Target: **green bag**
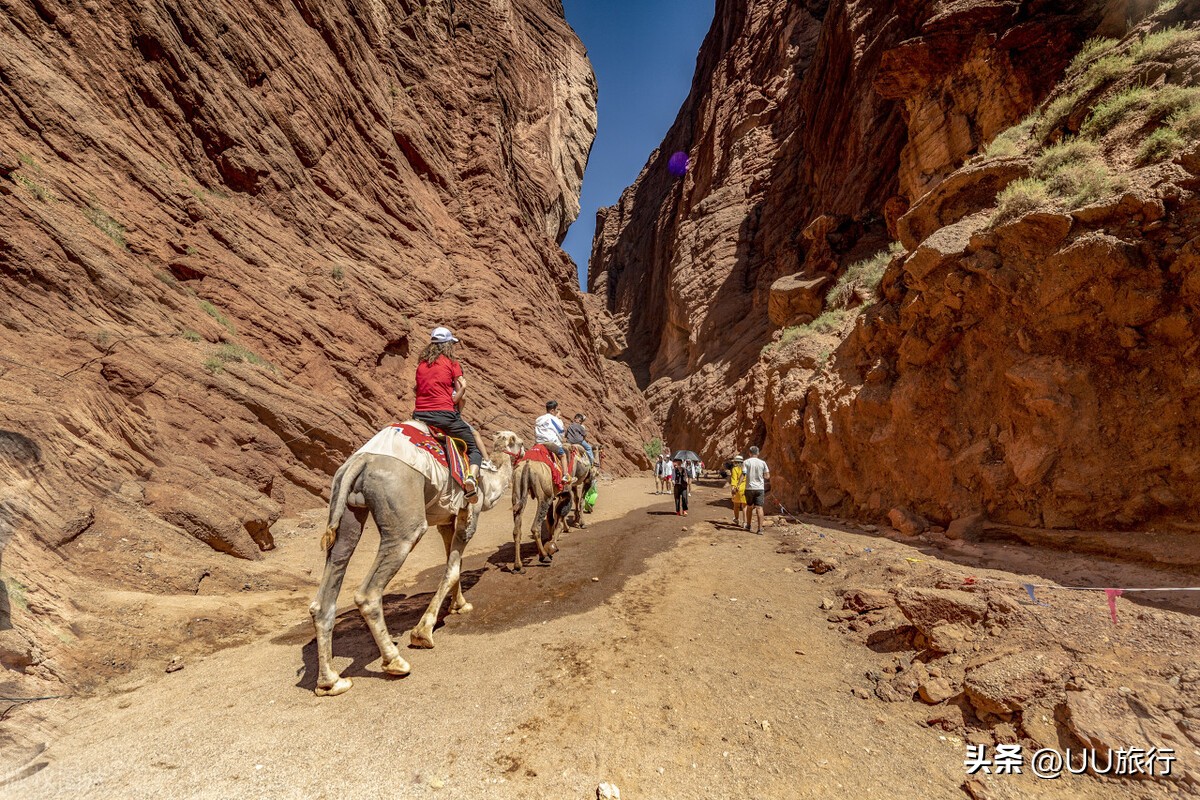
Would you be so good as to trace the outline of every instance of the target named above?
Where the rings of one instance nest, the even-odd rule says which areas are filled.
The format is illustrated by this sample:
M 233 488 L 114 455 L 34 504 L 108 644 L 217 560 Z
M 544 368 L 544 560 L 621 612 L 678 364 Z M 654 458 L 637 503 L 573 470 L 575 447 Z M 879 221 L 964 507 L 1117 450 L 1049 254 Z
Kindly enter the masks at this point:
M 586 514 L 592 512 L 598 497 L 597 487 L 594 484 L 585 495 L 583 501 L 583 510 Z

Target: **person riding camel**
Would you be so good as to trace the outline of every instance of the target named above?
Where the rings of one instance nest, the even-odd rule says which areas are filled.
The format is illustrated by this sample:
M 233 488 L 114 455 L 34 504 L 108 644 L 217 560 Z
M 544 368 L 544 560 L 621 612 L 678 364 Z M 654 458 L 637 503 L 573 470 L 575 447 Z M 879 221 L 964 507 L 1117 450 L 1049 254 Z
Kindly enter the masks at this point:
M 595 464 L 595 458 L 592 446 L 587 440 L 587 432 L 584 424 L 586 417 L 581 412 L 574 415 L 572 423 L 566 427 L 565 439 L 567 443 L 580 445 L 588 455 L 589 461 Z
M 569 475 L 567 467 L 567 460 L 562 438 L 565 432 L 561 418 L 557 411 L 558 405 L 557 400 L 551 400 L 546 403 L 546 413 L 535 420 L 535 438 L 536 444 L 544 445 L 549 452 L 555 456 L 565 481 L 569 480 Z
M 456 345 L 460 342 L 447 327 L 437 327 L 431 332 L 430 341 L 422 353 L 416 369 L 416 397 L 413 418 L 440 429 L 449 436 L 463 440 L 467 448 L 467 456 L 470 466 L 464 489 L 468 502 L 473 502 L 477 494 L 479 471 L 483 456 L 471 426 L 462 419 L 461 412 L 467 385 L 461 365 L 455 358 Z

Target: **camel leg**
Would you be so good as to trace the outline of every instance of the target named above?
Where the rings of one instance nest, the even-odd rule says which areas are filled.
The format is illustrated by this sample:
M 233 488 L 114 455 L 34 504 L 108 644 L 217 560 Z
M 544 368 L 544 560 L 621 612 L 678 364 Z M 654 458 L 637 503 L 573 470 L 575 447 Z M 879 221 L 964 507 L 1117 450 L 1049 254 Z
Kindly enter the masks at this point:
M 400 676 L 410 674 L 410 665 L 400 654 L 388 631 L 382 608 L 383 591 L 402 566 L 412 548 L 420 539 L 428 528 L 423 505 L 400 505 L 404 498 L 410 498 L 417 492 L 397 490 L 395 483 L 385 479 L 384 484 L 372 492 L 374 515 L 380 534 L 380 546 L 375 562 L 354 598 L 381 653 L 383 670 L 388 674 Z
M 540 563 L 548 563 L 552 561 L 552 556 L 557 549 L 552 540 L 549 547 L 544 542 L 544 537 L 547 532 L 553 533 L 549 528 L 548 517 L 554 498 L 539 500 L 539 501 L 531 532 L 537 546 Z
M 461 557 L 466 544 L 473 535 L 478 519 L 478 514 L 460 513 L 454 529 L 447 557 L 447 566 L 442 581 L 417 625 L 410 633 L 410 644 L 415 647 L 433 648 L 433 628 L 437 620 L 437 615 L 446 596 L 452 587 L 458 583 L 461 575 Z
M 513 508 L 514 527 L 513 532 L 514 552 L 512 570 L 515 573 L 520 573 L 524 571 L 521 555 L 522 540 L 523 536 L 522 519 L 524 504 L 524 499 L 522 498 L 519 503 L 514 501 Z
M 316 631 L 318 662 L 318 675 L 315 693 L 319 696 L 336 696 L 352 688 L 352 681 L 347 678 L 342 678 L 332 665 L 332 633 L 336 618 L 336 604 L 348 563 L 361 537 L 367 516 L 367 509 L 346 509 L 339 523 L 336 541 L 327 554 L 324 572 L 317 594 L 309 608 Z
M 466 599 L 462 591 L 461 575 L 453 586 L 454 594 L 450 607 L 449 614 L 465 614 L 473 610 L 473 606 Z M 450 558 L 456 526 L 452 524 L 438 525 L 439 532 L 442 536 L 448 559 Z

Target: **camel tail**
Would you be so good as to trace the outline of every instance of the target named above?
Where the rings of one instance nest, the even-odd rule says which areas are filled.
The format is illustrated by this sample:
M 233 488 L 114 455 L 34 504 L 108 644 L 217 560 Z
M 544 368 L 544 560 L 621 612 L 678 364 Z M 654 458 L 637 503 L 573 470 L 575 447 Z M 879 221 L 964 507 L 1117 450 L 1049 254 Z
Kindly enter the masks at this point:
M 336 541 L 338 528 L 346 509 L 349 495 L 365 468 L 367 459 L 352 459 L 341 466 L 333 478 L 327 526 L 321 540 L 322 551 L 328 552 Z

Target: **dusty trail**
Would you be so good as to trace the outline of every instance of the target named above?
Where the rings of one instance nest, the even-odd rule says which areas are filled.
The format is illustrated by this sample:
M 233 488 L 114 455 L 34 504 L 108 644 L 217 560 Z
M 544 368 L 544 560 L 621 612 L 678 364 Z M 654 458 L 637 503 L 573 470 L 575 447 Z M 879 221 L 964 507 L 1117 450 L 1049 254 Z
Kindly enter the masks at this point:
M 963 742 L 920 724 L 928 715 L 920 704 L 862 701 L 850 693 L 887 656 L 851 643 L 816 609 L 829 589 L 799 566 L 778 528 L 758 537 L 724 526 L 723 491 L 698 487 L 687 520 L 669 513 L 669 498 L 648 493 L 649 479 L 631 479 L 606 486 L 589 529 L 570 533 L 553 565 L 516 576 L 501 569 L 511 558 L 509 514 L 502 508 L 490 515 L 464 562 L 473 614 L 445 619 L 432 650 L 404 650 L 414 672 L 402 680 L 381 675 L 378 653 L 350 598 L 376 543 L 365 536 L 343 593 L 334 655 L 355 688 L 337 699 L 312 695 L 315 660 L 304 595 L 284 614 L 276 598 L 263 612 L 279 615 L 275 635 L 214 654 L 175 673 L 147 675 L 126 692 L 70 705 L 60 736 L 38 760 L 45 768 L 0 790 L 1 798 L 260 797 L 264 798 L 473 797 L 592 797 L 600 780 L 616 782 L 625 797 L 962 798 Z M 389 630 L 403 645 L 439 573 L 440 543 L 432 536 L 419 546 L 385 599 Z M 995 797 L 1130 797 L 1129 789 L 1080 778 L 1039 784 L 1015 777 Z M 280 558 L 320 562 L 312 529 L 281 540 Z M 848 548 L 879 547 L 880 539 L 839 531 Z M 905 559 L 900 549 L 883 558 Z

